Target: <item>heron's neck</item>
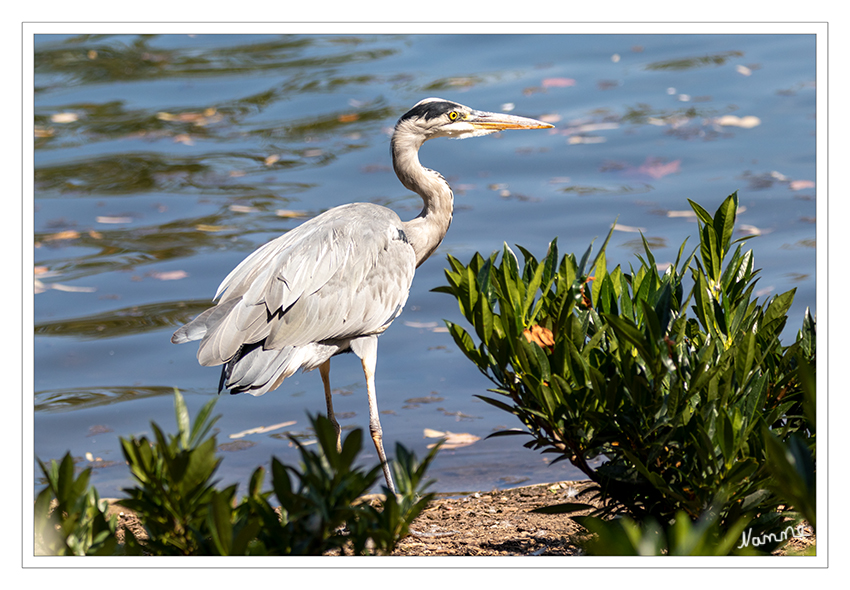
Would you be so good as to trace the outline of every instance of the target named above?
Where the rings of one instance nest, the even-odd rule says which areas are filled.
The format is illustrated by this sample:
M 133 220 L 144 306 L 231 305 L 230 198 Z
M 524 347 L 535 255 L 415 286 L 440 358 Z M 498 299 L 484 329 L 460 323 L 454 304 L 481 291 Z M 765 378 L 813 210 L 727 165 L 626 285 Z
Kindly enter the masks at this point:
M 406 140 L 393 137 L 392 146 L 394 169 L 402 184 L 410 190 L 419 194 L 423 201 L 424 206 L 420 214 L 410 221 L 403 223 L 405 233 L 416 254 L 416 267 L 422 264 L 437 248 L 446 234 L 451 223 L 453 208 L 453 193 L 446 180 L 437 172 L 424 167 L 419 163 L 418 150 L 423 142 L 421 139 Z

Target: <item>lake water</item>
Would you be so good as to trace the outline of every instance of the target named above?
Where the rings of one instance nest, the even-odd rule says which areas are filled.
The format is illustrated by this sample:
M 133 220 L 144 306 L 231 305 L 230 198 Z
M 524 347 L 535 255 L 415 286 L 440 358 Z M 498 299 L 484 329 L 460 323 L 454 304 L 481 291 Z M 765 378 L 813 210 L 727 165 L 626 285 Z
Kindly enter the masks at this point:
M 175 328 L 206 308 L 224 276 L 256 247 L 330 207 L 358 200 L 390 206 L 405 220 L 418 214 L 422 201 L 402 187 L 392 171 L 387 142 L 396 119 L 424 96 L 441 96 L 476 108 L 546 119 L 555 129 L 514 132 L 463 141 L 434 140 L 421 149 L 422 164 L 441 172 L 453 184 L 457 211 L 442 247 L 419 269 L 404 313 L 380 339 L 377 386 L 385 443 L 391 456 L 396 441 L 425 455 L 425 429 L 480 436 L 474 444 L 441 452 L 431 470 L 437 492 L 460 492 L 584 477 L 566 461 L 549 466 L 547 456 L 523 448 L 518 437 L 484 439 L 493 431 L 520 425 L 514 418 L 474 398 L 492 385 L 457 351 L 442 320 L 463 322 L 453 298 L 430 290 L 443 284 L 447 253 L 466 261 L 477 251 L 487 255 L 507 241 L 543 255 L 550 240 L 558 236 L 560 252 L 581 252 L 615 222 L 644 231 L 659 261 L 672 260 L 685 237 L 696 244 L 696 220 L 676 213 L 689 210 L 688 197 L 711 211 L 735 189 L 740 197 L 739 228 L 761 235 L 748 243 L 762 272 L 757 290 L 763 298 L 797 288 L 785 337 L 791 341 L 808 306 L 816 313 L 816 134 L 815 37 L 811 35 L 418 35 L 277 36 L 248 35 L 70 36 L 38 35 L 35 44 L 35 228 L 34 455 L 46 461 L 69 452 L 94 469 L 92 482 L 103 496 L 115 496 L 131 482 L 117 437 L 149 434 L 151 420 L 173 433 L 173 387 L 182 390 L 193 413 L 216 394 L 220 370 L 196 364 L 197 344 L 174 346 L 168 341 Z M 325 411 L 320 375 L 314 372 L 292 376 L 281 388 L 262 397 L 221 395 L 216 406 L 224 483 L 242 482 L 273 455 L 290 464 L 299 459 L 286 434 L 309 440 L 307 414 Z M 365 386 L 358 359 L 346 354 L 331 363 L 335 406 L 343 428 L 369 428 Z M 640 234 L 617 230 L 608 248 L 609 265 L 634 263 Z M 295 425 L 231 440 L 230 434 L 289 421 Z M 368 443 L 363 458 L 374 465 L 376 454 Z

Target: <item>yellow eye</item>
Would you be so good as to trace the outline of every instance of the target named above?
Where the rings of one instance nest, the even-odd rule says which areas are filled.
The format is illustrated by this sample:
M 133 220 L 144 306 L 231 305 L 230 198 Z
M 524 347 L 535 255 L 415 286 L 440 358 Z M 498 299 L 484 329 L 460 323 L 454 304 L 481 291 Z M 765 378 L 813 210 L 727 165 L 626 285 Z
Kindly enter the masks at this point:
M 448 113 L 450 120 L 454 121 L 458 119 L 459 115 L 460 114 L 456 111 L 452 111 Z

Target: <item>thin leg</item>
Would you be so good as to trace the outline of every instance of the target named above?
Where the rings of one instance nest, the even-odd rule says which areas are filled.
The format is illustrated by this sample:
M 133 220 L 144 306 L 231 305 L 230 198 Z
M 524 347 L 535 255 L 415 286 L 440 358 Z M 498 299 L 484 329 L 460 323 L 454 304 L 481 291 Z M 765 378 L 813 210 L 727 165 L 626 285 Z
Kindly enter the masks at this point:
M 330 358 L 319 367 L 324 387 L 327 410 L 327 414 L 336 432 L 337 451 L 341 453 L 341 439 L 340 435 L 341 431 L 340 427 L 335 417 L 333 407 L 331 389 L 329 376 L 330 368 Z
M 361 360 L 362 366 L 366 380 L 370 417 L 370 432 L 379 457 L 388 487 L 394 495 L 396 491 L 382 442 L 382 430 L 380 422 L 374 381 L 377 358 L 377 337 L 362 338 L 352 341 L 352 349 Z

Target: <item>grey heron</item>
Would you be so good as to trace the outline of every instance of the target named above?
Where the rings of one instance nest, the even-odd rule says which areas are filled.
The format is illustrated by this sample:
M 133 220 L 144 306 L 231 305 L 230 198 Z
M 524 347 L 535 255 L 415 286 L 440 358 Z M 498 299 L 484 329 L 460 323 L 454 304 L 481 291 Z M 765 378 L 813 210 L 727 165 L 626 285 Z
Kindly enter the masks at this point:
M 442 175 L 421 165 L 417 153 L 426 140 L 440 137 L 463 138 L 485 135 L 502 130 L 551 128 L 551 124 L 523 117 L 479 111 L 448 100 L 430 97 L 417 103 L 397 121 L 390 143 L 393 167 L 402 185 L 420 196 L 425 204 L 419 216 L 403 222 L 393 210 L 370 203 L 353 203 L 332 208 L 258 248 L 224 278 L 215 295 L 219 302 L 176 331 L 170 340 L 176 344 L 199 340 L 198 361 L 203 366 L 223 365 L 219 390 L 260 395 L 275 389 L 299 369 L 308 371 L 319 368 L 324 387 L 328 416 L 335 429 L 339 446 L 340 427 L 334 417 L 329 374 L 331 356 L 350 351 L 359 357 L 366 380 L 370 419 L 370 431 L 390 492 L 396 492 L 383 447 L 375 386 L 377 339 L 401 312 L 406 302 L 415 271 L 440 245 L 452 220 L 453 192 Z

